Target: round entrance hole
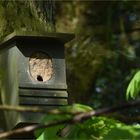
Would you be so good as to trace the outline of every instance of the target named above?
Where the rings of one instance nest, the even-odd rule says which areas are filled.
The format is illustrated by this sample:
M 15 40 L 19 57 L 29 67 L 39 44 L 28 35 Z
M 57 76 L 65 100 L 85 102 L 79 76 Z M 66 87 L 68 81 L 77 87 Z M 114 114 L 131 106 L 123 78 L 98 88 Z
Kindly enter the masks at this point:
M 37 78 L 38 81 L 43 81 L 43 80 L 42 76 L 38 75 Z
M 51 57 L 47 54 L 42 52 L 36 52 L 32 54 L 29 59 L 29 71 L 31 76 L 33 80 L 40 82 L 45 82 L 49 80 L 49 78 L 50 80 L 53 74 L 53 66 Z

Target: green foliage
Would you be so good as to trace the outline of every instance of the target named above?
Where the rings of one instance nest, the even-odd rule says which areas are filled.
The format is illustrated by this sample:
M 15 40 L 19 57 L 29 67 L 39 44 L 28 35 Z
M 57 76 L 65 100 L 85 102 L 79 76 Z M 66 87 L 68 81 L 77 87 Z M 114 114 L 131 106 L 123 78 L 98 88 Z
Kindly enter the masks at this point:
M 35 132 L 35 136 L 37 137 L 37 140 L 42 140 L 53 139 L 51 138 L 56 139 L 61 139 L 63 138 L 59 137 L 59 131 L 65 128 L 65 125 L 57 125 L 59 126 L 51 127 L 50 127 L 46 129 L 39 130 Z M 72 113 L 72 114 L 78 112 L 82 112 L 91 111 L 92 109 L 91 107 L 79 104 L 75 104 L 71 106 L 67 106 L 59 109 L 61 110 L 60 111 L 65 113 L 68 112 L 66 113 Z M 73 116 L 70 114 L 69 115 L 67 114 L 57 114 L 51 115 L 53 114 L 49 114 L 47 115 L 46 115 L 42 121 L 42 123 L 47 123 L 57 121 L 65 120 L 70 118 Z M 78 128 L 74 126 L 74 127 L 71 128 L 71 130 L 72 132 L 76 130 L 78 130 Z M 73 136 L 73 133 L 70 133 L 70 136 Z
M 92 140 L 97 139 L 102 139 L 104 135 L 108 133 L 108 132 L 111 128 L 116 126 L 117 125 L 117 121 L 103 117 L 93 117 L 89 119 L 88 120 L 81 123 L 76 124 L 72 125 L 69 125 L 67 126 L 68 130 L 67 128 L 67 133 L 64 138 L 67 139 L 94 139 Z
M 117 140 L 127 139 L 127 140 L 131 139 L 135 140 L 140 139 L 140 125 L 126 125 L 120 122 L 110 118 L 102 117 L 91 117 L 91 118 L 80 123 L 70 124 L 65 124 L 59 125 L 36 131 L 35 136 L 36 134 L 37 140 L 47 140 L 51 139 L 60 140 L 81 139 L 100 140 L 116 139 Z M 66 107 L 67 108 L 60 109 L 60 111 L 68 112 L 70 113 L 71 111 L 72 115 L 64 114 L 51 115 L 51 114 L 46 115 L 42 121 L 42 123 L 47 123 L 57 121 L 65 120 L 69 119 L 73 117 L 72 113 L 80 112 L 84 112 L 91 111 L 91 108 L 87 106 L 78 104 L 74 104 L 74 105 Z
M 114 139 L 118 140 L 127 139 L 127 140 L 131 139 L 135 140 L 140 139 L 140 125 L 126 125 L 118 121 L 111 118 L 103 117 L 97 117 L 93 116 L 87 120 L 83 120 L 82 122 L 73 124 L 64 124 L 46 128 L 45 130 L 45 128 L 41 130 L 37 130 L 35 133 L 37 140 L 50 140 L 48 139 L 63 140 L 78 139 L 103 140 Z M 87 112 L 92 110 L 92 108 L 91 107 L 79 104 L 76 104 L 69 106 L 58 109 L 61 111 L 61 114 L 50 114 L 46 115 L 42 121 L 42 123 L 48 124 L 47 123 L 60 121 L 70 119 L 72 119 L 73 115 L 73 113 L 83 112 Z
M 113 139 L 120 140 L 124 139 L 131 140 L 139 140 L 140 138 L 140 125 L 135 125 L 129 126 L 123 125 L 125 126 L 117 127 L 116 127 L 112 129 L 111 130 L 104 138 L 104 140 Z
M 127 89 L 126 94 L 126 98 L 129 99 L 130 97 L 134 99 L 137 97 L 140 91 L 140 71 L 136 72 L 136 73 L 130 82 Z
M 59 125 L 52 127 L 48 127 L 48 128 L 36 131 L 35 134 L 37 138 L 37 140 L 58 139 L 56 140 L 62 139 L 60 140 L 67 139 L 101 139 L 113 128 L 117 127 L 124 125 L 119 122 L 109 118 L 103 117 L 91 117 L 91 118 L 81 123 L 71 124 L 63 125 Z M 60 111 L 64 112 L 71 113 L 71 114 L 62 114 L 52 115 L 50 114 L 46 115 L 42 121 L 42 123 L 47 123 L 57 121 L 66 120 L 72 118 L 73 116 L 72 114 L 78 112 L 85 112 L 90 111 L 93 109 L 89 107 L 84 105 L 78 104 L 74 104 L 74 105 L 62 108 L 60 108 Z
M 76 125 L 75 126 L 76 128 L 80 128 L 78 130 L 78 132 L 74 131 L 72 132 L 74 133 L 76 137 L 71 137 L 71 135 L 66 138 L 71 139 L 84 139 L 82 138 L 87 139 L 101 139 L 105 136 L 103 135 L 106 135 L 111 128 L 113 128 L 118 125 L 122 125 L 122 124 L 112 119 L 111 119 L 104 117 L 93 117 L 89 119 L 88 120 L 83 122 L 82 124 Z

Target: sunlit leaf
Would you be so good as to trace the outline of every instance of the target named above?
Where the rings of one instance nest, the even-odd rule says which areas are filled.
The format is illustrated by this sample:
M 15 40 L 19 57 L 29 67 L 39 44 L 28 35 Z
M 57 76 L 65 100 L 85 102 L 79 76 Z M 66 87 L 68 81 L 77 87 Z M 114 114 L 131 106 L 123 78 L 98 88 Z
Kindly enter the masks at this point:
M 67 106 L 60 109 L 63 113 L 63 111 L 66 112 L 72 113 L 81 112 L 85 112 L 93 110 L 90 106 L 85 105 L 81 104 L 72 104 L 74 105 Z
M 138 71 L 134 76 L 130 82 L 127 89 L 126 94 L 126 98 L 129 99 L 130 97 L 134 99 L 137 97 L 140 91 L 140 71 Z

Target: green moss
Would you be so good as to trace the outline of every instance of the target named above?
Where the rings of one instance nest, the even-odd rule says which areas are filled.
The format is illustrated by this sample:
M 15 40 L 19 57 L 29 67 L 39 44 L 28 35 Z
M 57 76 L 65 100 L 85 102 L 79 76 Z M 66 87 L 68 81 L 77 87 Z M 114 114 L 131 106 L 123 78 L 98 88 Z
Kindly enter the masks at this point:
M 0 37 L 0 41 L 3 40 L 4 37 L 13 32 L 16 30 L 20 30 L 31 31 L 43 32 L 46 31 L 46 32 L 50 31 L 51 25 L 46 23 L 37 13 L 37 9 L 34 4 L 33 1 L 29 0 L 23 1 L 18 1 L 13 0 L 9 1 L 0 1 L 0 20 L 1 18 L 0 25 L 0 33 L 1 31 Z

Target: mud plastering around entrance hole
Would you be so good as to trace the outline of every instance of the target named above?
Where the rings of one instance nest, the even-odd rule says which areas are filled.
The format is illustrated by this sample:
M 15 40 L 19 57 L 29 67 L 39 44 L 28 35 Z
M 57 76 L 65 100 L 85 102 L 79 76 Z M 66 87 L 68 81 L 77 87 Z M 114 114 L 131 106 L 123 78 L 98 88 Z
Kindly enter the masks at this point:
M 29 71 L 31 76 L 33 80 L 40 82 L 46 82 L 51 79 L 51 78 L 53 74 L 53 69 L 52 58 L 47 54 L 43 52 L 36 52 L 32 54 L 29 59 Z

